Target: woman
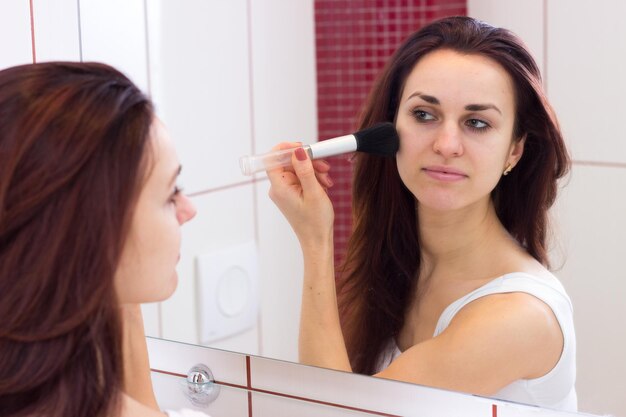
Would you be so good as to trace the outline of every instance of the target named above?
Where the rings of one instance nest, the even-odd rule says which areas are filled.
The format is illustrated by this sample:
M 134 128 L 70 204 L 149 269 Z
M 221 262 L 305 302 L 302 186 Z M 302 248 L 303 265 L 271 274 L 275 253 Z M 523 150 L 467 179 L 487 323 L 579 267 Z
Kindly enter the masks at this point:
M 0 71 L 0 318 L 0 416 L 161 416 L 152 391 L 140 303 L 164 300 L 171 295 L 177 284 L 176 268 L 180 244 L 180 226 L 196 215 L 194 206 L 175 184 L 181 168 L 170 137 L 155 116 L 150 100 L 125 76 L 107 65 L 92 63 L 47 63 L 20 66 Z
M 361 128 L 385 121 L 394 122 L 400 137 L 400 148 L 395 159 L 366 155 L 356 155 L 353 189 L 354 230 L 337 292 L 333 261 L 333 209 L 324 189 L 333 185 L 326 166 L 311 163 L 300 149 L 294 152 L 292 169 L 275 169 L 268 173 L 271 183 L 270 196 L 291 223 L 303 250 L 305 272 L 300 337 L 300 357 L 304 363 L 567 410 L 576 410 L 575 373 L 575 341 L 570 300 L 558 280 L 548 270 L 546 239 L 548 231 L 548 210 L 556 198 L 557 181 L 569 170 L 569 159 L 556 119 L 542 89 L 539 69 L 521 41 L 514 34 L 466 17 L 451 17 L 433 23 L 410 36 L 390 60 L 374 88 L 361 118 Z M 283 143 L 276 148 L 296 147 L 294 143 Z

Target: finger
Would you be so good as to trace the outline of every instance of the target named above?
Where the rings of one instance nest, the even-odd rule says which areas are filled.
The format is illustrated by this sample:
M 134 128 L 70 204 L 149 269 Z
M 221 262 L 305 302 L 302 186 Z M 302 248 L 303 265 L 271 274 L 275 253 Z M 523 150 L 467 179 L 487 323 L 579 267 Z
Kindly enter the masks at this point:
M 321 173 L 325 173 L 329 171 L 331 167 L 329 163 L 327 161 L 323 160 L 314 160 L 313 162 L 313 166 L 316 171 Z
M 321 173 L 316 171 L 316 176 L 319 182 L 324 188 L 329 188 L 331 187 L 335 184 L 328 173 Z
M 303 191 L 305 194 L 310 192 L 315 193 L 322 191 L 322 187 L 318 181 L 315 170 L 307 152 L 301 148 L 297 148 L 292 156 L 292 165 L 297 176 L 302 186 Z

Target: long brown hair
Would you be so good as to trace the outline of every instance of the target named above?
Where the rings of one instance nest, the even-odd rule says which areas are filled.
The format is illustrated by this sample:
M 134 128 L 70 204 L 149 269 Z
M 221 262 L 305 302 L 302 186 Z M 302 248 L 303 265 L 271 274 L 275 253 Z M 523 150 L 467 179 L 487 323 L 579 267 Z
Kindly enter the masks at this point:
M 411 35 L 393 55 L 372 90 L 361 117 L 360 127 L 364 128 L 383 121 L 394 122 L 406 79 L 419 60 L 428 53 L 444 48 L 464 53 L 486 56 L 498 62 L 510 75 L 515 86 L 516 114 L 513 134 L 516 141 L 526 135 L 524 154 L 514 170 L 500 181 L 491 194 L 498 217 L 510 234 L 537 260 L 547 266 L 546 236 L 548 225 L 547 211 L 556 198 L 557 180 L 568 172 L 570 161 L 555 115 L 543 91 L 540 72 L 534 60 L 518 37 L 505 29 L 497 28 L 468 17 L 451 17 L 434 22 Z M 406 310 L 417 285 L 421 259 L 414 197 L 403 184 L 399 176 L 395 159 L 360 154 L 356 158 L 353 185 L 353 203 L 354 231 L 350 241 L 338 291 L 342 316 L 342 324 L 353 369 L 357 372 L 370 374 L 375 372 L 379 358 L 391 338 L 397 336 L 403 325 Z
M 95 63 L 64 63 L 59 62 L 19 66 L 0 71 L 0 416 L 111 416 L 119 412 L 122 381 L 121 325 L 113 280 L 141 184 L 145 175 L 149 134 L 154 115 L 151 102 L 127 77 L 107 65 Z

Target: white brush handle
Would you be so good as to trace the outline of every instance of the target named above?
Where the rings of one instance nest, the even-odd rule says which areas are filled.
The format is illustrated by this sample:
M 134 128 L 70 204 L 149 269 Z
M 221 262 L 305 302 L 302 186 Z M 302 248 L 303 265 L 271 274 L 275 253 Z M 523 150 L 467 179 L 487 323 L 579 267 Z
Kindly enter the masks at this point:
M 261 171 L 274 169 L 280 167 L 291 166 L 291 156 L 296 148 L 289 148 L 259 155 L 245 156 L 240 158 L 240 166 L 241 170 L 244 175 L 251 175 Z M 305 145 L 302 147 L 308 154 L 311 159 L 318 159 L 356 151 L 357 147 L 356 137 L 353 135 L 347 135 L 318 142 L 310 145 Z

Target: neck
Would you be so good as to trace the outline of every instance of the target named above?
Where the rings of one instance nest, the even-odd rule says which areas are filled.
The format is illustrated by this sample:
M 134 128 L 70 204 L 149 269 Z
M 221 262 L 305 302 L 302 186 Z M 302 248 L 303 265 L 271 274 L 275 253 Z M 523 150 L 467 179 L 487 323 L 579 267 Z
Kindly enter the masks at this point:
M 429 276 L 431 272 L 445 270 L 444 276 L 453 277 L 459 274 L 463 276 L 470 276 L 477 268 L 485 269 L 485 260 L 491 260 L 499 250 L 513 242 L 513 240 L 498 219 L 491 199 L 486 199 L 472 206 L 453 211 L 435 211 L 418 205 L 417 209 L 420 240 L 425 275 Z

